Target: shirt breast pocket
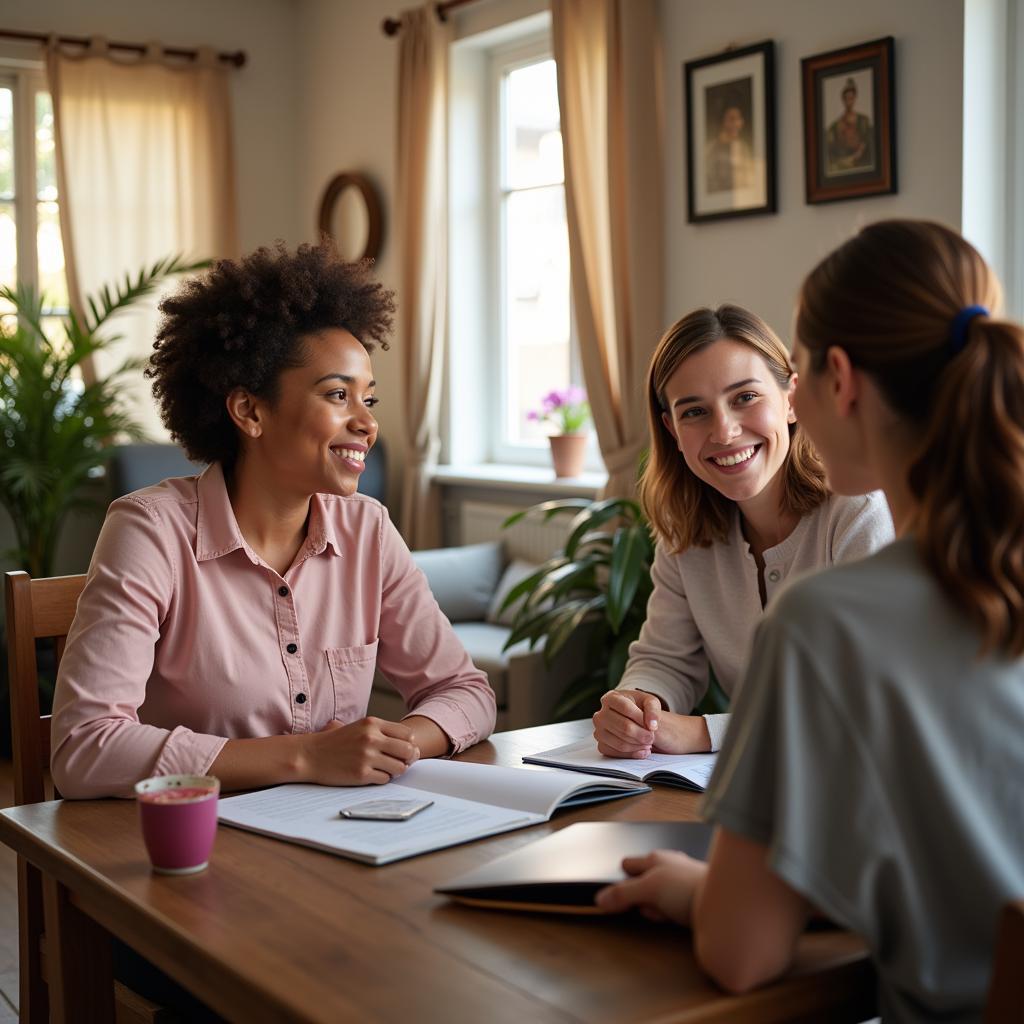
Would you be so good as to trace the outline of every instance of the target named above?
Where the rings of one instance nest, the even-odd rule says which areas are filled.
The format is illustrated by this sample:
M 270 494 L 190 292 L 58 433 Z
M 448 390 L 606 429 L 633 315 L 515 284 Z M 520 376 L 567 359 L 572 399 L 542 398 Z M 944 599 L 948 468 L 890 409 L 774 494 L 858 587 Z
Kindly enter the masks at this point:
M 332 679 L 335 706 L 334 719 L 346 723 L 356 721 L 365 715 L 370 695 L 374 674 L 379 640 L 375 640 L 370 644 L 328 649 L 326 655 Z

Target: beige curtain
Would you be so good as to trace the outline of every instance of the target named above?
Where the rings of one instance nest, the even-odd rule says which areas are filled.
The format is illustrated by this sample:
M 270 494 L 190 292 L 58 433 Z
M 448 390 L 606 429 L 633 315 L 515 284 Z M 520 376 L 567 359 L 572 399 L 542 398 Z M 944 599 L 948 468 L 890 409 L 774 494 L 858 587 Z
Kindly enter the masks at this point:
M 441 543 L 441 520 L 438 495 L 429 475 L 440 454 L 440 419 L 446 344 L 447 264 L 447 112 L 449 27 L 438 20 L 433 3 L 402 13 L 399 61 L 397 172 L 397 209 L 399 269 L 398 296 L 400 319 L 399 355 L 403 364 L 404 396 L 408 419 L 408 448 L 402 499 L 401 530 L 411 548 L 433 547 Z
M 565 163 L 566 195 L 573 296 L 583 372 L 591 404 L 600 447 L 608 474 L 606 496 L 630 496 L 634 493 L 638 458 L 647 441 L 643 389 L 647 363 L 662 329 L 663 311 L 662 112 L 655 0 L 552 0 L 553 32 Z
M 202 50 L 198 59 L 184 67 L 163 65 L 156 45 L 140 60 L 122 61 L 110 56 L 102 39 L 96 39 L 83 54 L 69 57 L 52 44 L 46 59 L 55 119 L 58 188 L 68 284 L 72 307 L 81 312 L 83 298 L 171 254 L 197 259 L 230 256 L 237 253 L 234 168 L 227 75 L 212 50 Z M 111 321 L 112 330 L 126 337 L 110 351 L 98 353 L 87 373 L 106 374 L 129 355 L 145 357 L 151 352 L 157 321 L 157 297 L 137 304 Z M 128 390 L 134 412 L 153 439 L 165 438 L 149 388 L 140 371 Z

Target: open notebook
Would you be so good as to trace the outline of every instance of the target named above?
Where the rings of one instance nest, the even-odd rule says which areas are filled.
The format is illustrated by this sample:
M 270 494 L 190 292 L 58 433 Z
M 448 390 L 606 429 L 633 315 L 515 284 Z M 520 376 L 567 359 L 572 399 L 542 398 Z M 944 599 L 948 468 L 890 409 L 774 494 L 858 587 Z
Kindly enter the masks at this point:
M 583 740 L 536 754 L 523 757 L 524 762 L 591 774 L 639 781 L 664 783 L 702 792 L 706 789 L 715 765 L 716 753 L 678 755 L 674 754 L 653 754 L 644 759 L 616 759 L 601 755 L 593 738 Z
M 587 914 L 605 913 L 594 905 L 594 897 L 600 888 L 626 877 L 620 865 L 624 857 L 644 855 L 656 849 L 681 850 L 699 859 L 706 860 L 712 829 L 710 825 L 694 822 L 587 822 L 573 824 L 494 860 L 480 868 L 437 887 L 435 891 L 463 903 L 490 908 Z
M 327 787 L 312 785 L 288 785 L 219 800 L 218 817 L 223 823 L 349 857 L 375 866 L 545 821 L 558 809 L 648 792 L 651 788 L 635 781 L 580 779 L 558 772 L 432 759 L 417 762 L 396 782 L 374 787 Z M 342 808 L 370 799 L 417 799 L 427 794 L 434 804 L 408 820 L 388 821 L 348 819 L 338 816 Z

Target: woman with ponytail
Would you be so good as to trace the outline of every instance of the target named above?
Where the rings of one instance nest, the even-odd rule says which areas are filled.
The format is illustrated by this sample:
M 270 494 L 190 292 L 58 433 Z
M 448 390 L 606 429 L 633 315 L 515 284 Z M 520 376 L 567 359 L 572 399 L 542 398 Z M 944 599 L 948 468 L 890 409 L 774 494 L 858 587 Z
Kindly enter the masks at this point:
M 837 496 L 827 488 L 823 465 L 799 426 L 792 404 L 798 381 L 783 343 L 761 318 L 739 306 L 724 305 L 715 310 L 699 308 L 674 324 L 660 340 L 649 367 L 647 388 L 651 451 L 641 482 L 641 500 L 657 540 L 646 620 L 618 688 L 604 695 L 593 725 L 599 750 L 607 756 L 640 758 L 651 754 L 718 750 L 730 715 L 692 715 L 708 688 L 710 667 L 726 695 L 732 695 L 742 675 L 753 632 L 767 602 L 795 575 L 865 556 L 892 539 L 890 514 L 881 495 Z
M 749 989 L 786 971 L 798 936 L 814 908 L 863 936 L 877 965 L 883 1021 L 980 1020 L 1001 905 L 1024 894 L 1024 361 L 1024 328 L 999 318 L 1000 286 L 980 255 L 955 232 L 934 223 L 888 220 L 868 227 L 821 262 L 803 284 L 797 317 L 798 415 L 825 461 L 830 486 L 847 495 L 882 487 L 893 514 L 899 539 L 869 558 L 816 575 L 789 588 L 764 618 L 703 812 L 718 826 L 708 866 L 670 852 L 626 862 L 633 878 L 598 895 L 608 910 L 638 906 L 692 926 L 697 957 L 708 972 L 730 990 Z

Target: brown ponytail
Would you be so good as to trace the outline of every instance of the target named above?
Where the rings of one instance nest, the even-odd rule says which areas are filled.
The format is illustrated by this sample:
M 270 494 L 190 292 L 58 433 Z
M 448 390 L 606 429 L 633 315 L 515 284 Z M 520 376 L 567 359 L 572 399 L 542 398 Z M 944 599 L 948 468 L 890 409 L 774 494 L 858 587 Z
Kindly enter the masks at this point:
M 797 318 L 797 336 L 819 370 L 829 346 L 842 347 L 854 365 L 870 373 L 894 410 L 921 429 L 921 444 L 908 472 L 908 483 L 919 506 L 912 527 L 924 562 L 947 594 L 981 631 L 983 652 L 997 650 L 1016 656 L 1024 655 L 1024 328 L 996 318 L 1002 300 L 998 281 L 979 253 L 955 232 L 939 224 L 914 221 L 889 221 L 872 224 L 825 259 L 808 277 L 803 286 Z M 959 312 L 977 304 L 992 312 L 974 315 L 958 338 L 950 335 Z

